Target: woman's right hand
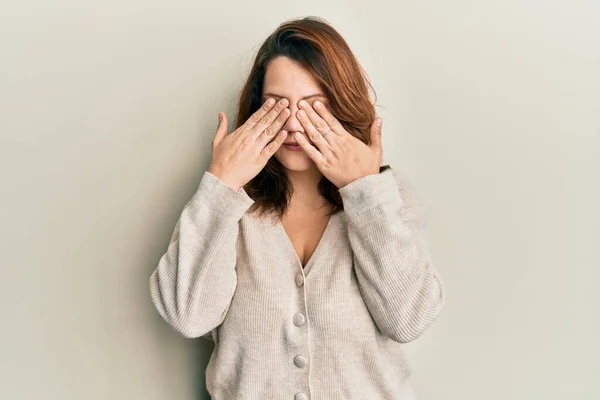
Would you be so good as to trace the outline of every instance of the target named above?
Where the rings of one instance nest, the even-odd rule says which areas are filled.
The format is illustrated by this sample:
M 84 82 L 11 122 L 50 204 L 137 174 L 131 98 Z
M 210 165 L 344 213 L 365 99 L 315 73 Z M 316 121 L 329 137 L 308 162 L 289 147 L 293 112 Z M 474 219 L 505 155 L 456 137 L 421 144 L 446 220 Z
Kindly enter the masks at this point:
M 219 113 L 219 122 L 216 134 L 211 144 L 212 148 L 212 158 L 208 171 L 228 185 L 239 190 L 262 170 L 271 156 L 275 153 L 285 140 L 288 132 L 281 130 L 291 112 L 287 107 L 289 103 L 287 99 L 280 99 L 277 103 L 274 98 L 269 98 L 246 122 L 228 136 L 228 123 L 225 113 Z

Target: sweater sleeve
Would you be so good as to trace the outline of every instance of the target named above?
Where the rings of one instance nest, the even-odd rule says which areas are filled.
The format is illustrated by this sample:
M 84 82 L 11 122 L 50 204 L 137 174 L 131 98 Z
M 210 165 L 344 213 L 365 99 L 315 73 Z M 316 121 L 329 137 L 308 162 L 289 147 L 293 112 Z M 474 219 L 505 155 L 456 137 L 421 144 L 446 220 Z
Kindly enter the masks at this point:
M 360 291 L 377 326 L 383 334 L 398 342 L 405 343 L 418 338 L 436 318 L 444 304 L 444 291 L 442 281 L 432 265 L 426 229 L 426 206 L 419 199 L 413 187 L 407 179 L 394 169 L 390 168 L 379 173 L 363 177 L 339 189 L 348 223 L 348 234 L 353 253 L 354 266 Z
M 206 170 L 196 192 L 184 208 L 175 227 L 167 249 L 149 279 L 149 286 L 152 301 L 162 318 L 177 331 L 187 338 L 208 337 L 208 333 L 222 323 L 229 307 L 237 284 L 236 263 L 236 245 L 240 220 L 247 210 L 254 202 L 242 188 L 239 193 Z

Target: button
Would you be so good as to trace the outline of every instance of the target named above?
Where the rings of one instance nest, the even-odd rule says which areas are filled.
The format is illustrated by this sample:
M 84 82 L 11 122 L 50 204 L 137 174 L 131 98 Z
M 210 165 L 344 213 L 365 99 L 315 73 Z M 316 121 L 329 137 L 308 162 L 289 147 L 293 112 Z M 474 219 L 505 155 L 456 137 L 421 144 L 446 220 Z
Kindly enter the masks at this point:
M 305 322 L 305 318 L 303 314 L 299 312 L 295 314 L 293 320 L 295 325 L 298 326 L 302 326 Z
M 300 392 L 295 394 L 294 400 L 308 400 L 308 398 L 304 393 Z
M 297 287 L 302 287 L 302 286 L 304 283 L 304 276 L 300 273 L 298 274 L 297 274 L 295 279 Z
M 307 364 L 307 359 L 304 357 L 300 355 L 299 355 L 294 358 L 294 364 L 299 368 L 304 368 Z

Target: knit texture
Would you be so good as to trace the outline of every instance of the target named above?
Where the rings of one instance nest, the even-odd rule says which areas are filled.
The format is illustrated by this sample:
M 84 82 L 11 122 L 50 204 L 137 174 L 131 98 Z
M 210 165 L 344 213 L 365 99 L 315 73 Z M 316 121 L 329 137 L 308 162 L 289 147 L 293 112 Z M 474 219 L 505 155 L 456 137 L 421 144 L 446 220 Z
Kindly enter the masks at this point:
M 391 399 L 406 400 L 415 398 L 407 379 L 410 373 L 403 351 L 403 344 L 418 338 L 437 317 L 444 303 L 443 285 L 432 264 L 426 231 L 426 208 L 405 176 L 393 168 L 363 177 L 340 189 L 344 210 L 331 216 L 318 245 L 304 269 L 281 223 L 247 212 L 254 202 L 244 190 L 237 191 L 206 171 L 195 194 L 183 209 L 168 246 L 149 282 L 152 301 L 163 319 L 186 338 L 208 337 L 216 343 L 206 371 L 207 389 L 214 400 L 248 399 L 341 400 Z

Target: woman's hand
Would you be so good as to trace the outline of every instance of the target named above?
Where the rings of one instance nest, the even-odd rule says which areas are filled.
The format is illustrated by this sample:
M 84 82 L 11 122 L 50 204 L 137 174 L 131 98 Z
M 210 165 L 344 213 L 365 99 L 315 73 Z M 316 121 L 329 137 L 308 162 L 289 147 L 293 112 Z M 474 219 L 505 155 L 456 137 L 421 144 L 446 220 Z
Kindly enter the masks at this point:
M 321 102 L 315 101 L 312 106 L 303 99 L 299 104 L 300 109 L 297 113 L 298 118 L 313 145 L 299 132 L 295 136 L 298 143 L 315 163 L 318 168 L 326 178 L 339 188 L 343 187 L 352 182 L 364 176 L 378 173 L 382 159 L 381 129 L 382 119 L 377 117 L 371 126 L 371 144 L 367 145 L 347 132 L 339 122 Z
M 228 136 L 228 125 L 225 113 L 219 113 L 219 123 L 216 134 L 212 142 L 212 158 L 208 171 L 225 183 L 239 191 L 242 187 L 259 173 L 264 167 L 271 156 L 275 153 L 285 140 L 287 136 L 287 132 L 281 129 L 289 116 L 291 111 L 287 108 L 288 104 L 288 99 L 282 99 L 276 103 L 274 99 L 270 98 L 242 125 Z

